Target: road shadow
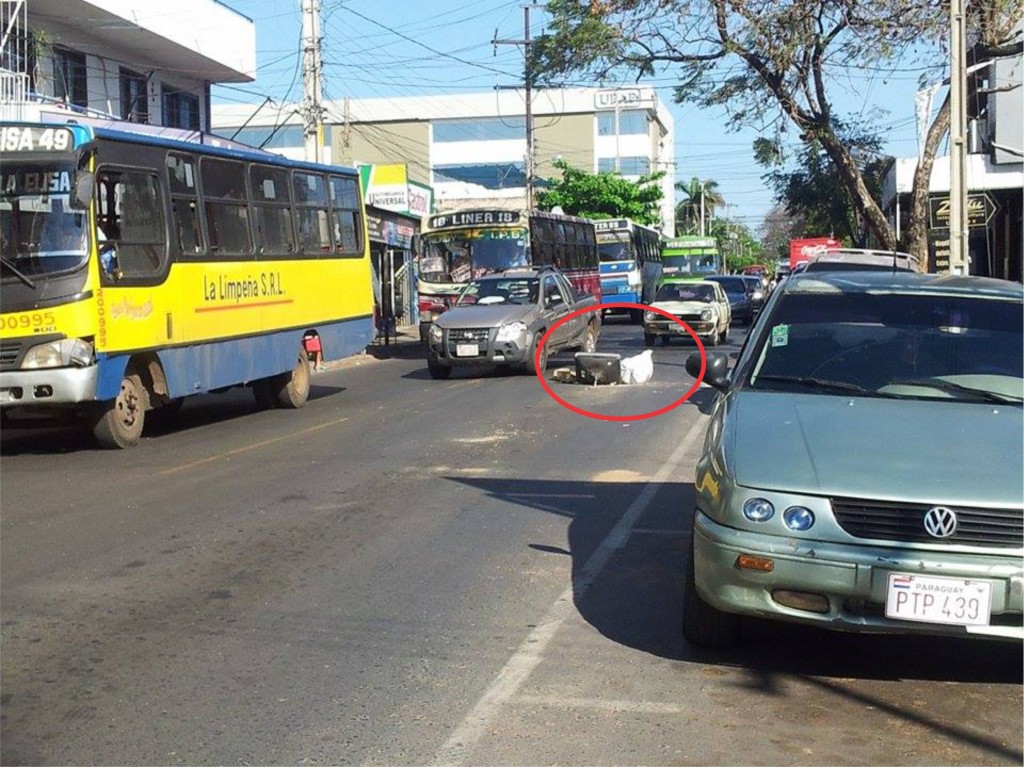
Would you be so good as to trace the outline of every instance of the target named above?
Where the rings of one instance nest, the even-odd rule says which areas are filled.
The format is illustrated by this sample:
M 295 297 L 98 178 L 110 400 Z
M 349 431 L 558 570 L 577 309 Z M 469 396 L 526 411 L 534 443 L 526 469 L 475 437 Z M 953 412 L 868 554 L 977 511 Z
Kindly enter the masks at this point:
M 570 519 L 567 551 L 538 542 L 527 544 L 540 556 L 571 556 L 575 604 L 581 616 L 605 637 L 622 645 L 666 659 L 741 668 L 748 672 L 747 686 L 762 688 L 778 686 L 781 676 L 833 679 L 905 680 L 910 679 L 956 682 L 1021 684 L 1024 666 L 1019 643 L 983 641 L 945 637 L 841 633 L 791 624 L 752 620 L 744 623 L 742 643 L 728 651 L 708 652 L 689 646 L 682 637 L 682 603 L 689 531 L 694 505 L 694 489 L 691 483 L 668 483 L 659 488 L 622 546 L 609 553 L 604 543 L 624 513 L 646 487 L 642 482 L 598 482 L 449 476 L 450 481 L 471 486 L 498 500 Z
M 0 431 L 0 456 L 58 454 L 85 451 L 96 451 L 101 449 L 93 436 L 87 419 L 81 416 L 46 418 L 13 416 L 5 419 Z M 236 387 L 223 392 L 200 394 L 185 398 L 179 410 L 163 412 L 158 410 L 147 411 L 142 437 L 143 441 L 254 415 L 266 411 L 257 405 L 251 389 Z M 330 385 L 315 377 L 311 383 L 308 401 L 314 401 L 343 393 L 347 387 Z

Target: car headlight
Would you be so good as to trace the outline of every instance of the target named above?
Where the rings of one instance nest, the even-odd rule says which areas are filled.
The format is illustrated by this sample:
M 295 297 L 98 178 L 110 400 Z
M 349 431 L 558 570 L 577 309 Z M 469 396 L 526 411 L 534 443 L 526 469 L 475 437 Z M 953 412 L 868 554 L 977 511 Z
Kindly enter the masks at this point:
M 749 520 L 755 522 L 762 522 L 770 520 L 773 516 L 775 511 L 773 504 L 765 498 L 753 498 L 747 500 L 743 506 L 743 514 Z
M 431 342 L 440 343 L 443 337 L 443 331 L 438 325 L 432 324 L 429 329 L 428 333 L 428 337 Z
M 786 509 L 783 514 L 783 521 L 788 528 L 795 531 L 805 531 L 811 528 L 815 522 L 815 516 L 811 510 L 805 507 L 799 506 L 794 506 Z
M 645 321 L 653 321 L 657 320 L 660 315 L 658 313 L 650 311 L 645 311 L 644 316 Z
M 93 343 L 80 339 L 63 339 L 40 344 L 32 347 L 28 350 L 21 365 L 21 369 L 42 369 L 66 367 L 70 366 L 83 367 L 91 365 L 93 361 Z
M 496 334 L 495 341 L 499 343 L 513 341 L 522 337 L 527 332 L 527 327 L 525 323 L 519 321 L 500 326 Z
M 709 308 L 702 310 L 700 315 L 701 321 L 708 321 L 712 320 L 714 315 L 712 310 Z

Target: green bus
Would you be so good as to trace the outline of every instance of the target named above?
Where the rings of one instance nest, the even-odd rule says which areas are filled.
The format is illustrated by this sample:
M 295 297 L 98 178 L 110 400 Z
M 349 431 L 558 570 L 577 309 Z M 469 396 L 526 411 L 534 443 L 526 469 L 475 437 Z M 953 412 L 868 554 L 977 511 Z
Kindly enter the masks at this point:
M 702 279 L 707 276 L 725 273 L 724 258 L 718 249 L 715 238 L 689 235 L 667 239 L 662 245 L 662 279 L 679 278 Z

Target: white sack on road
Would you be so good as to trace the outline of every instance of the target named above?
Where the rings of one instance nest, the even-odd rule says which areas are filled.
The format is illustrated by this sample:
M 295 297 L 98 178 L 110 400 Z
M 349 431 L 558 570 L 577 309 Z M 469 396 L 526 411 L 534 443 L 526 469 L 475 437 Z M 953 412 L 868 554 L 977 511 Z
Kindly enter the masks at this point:
M 620 363 L 620 382 L 624 384 L 640 384 L 648 382 L 653 376 L 653 367 L 652 350 L 647 350 L 635 356 L 623 358 Z

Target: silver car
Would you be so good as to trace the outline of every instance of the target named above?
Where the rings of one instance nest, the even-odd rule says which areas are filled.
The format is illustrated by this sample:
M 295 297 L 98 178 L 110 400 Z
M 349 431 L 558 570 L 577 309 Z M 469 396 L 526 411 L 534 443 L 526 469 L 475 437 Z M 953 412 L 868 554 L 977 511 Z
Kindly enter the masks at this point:
M 773 294 L 731 372 L 727 355 L 709 351 L 703 381 L 719 390 L 695 475 L 696 502 L 683 610 L 683 635 L 696 646 L 722 647 L 737 639 L 740 616 L 755 616 L 850 631 L 927 633 L 1024 639 L 1024 494 L 1022 442 L 1024 286 L 982 278 L 882 272 L 821 272 L 789 277 Z M 699 376 L 701 356 L 691 354 L 686 369 Z

